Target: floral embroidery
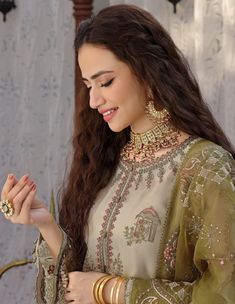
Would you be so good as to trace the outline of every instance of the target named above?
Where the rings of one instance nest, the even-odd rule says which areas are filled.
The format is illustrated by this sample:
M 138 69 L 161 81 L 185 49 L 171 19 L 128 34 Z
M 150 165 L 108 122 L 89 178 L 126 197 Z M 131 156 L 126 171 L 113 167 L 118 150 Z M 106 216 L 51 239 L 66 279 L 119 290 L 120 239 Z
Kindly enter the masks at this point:
M 117 276 L 118 275 L 122 275 L 123 273 L 123 264 L 120 258 L 120 253 L 118 253 L 117 257 L 113 259 L 113 262 L 111 266 L 113 274 Z
M 191 300 L 192 292 L 192 283 L 180 282 L 170 282 L 166 280 L 162 280 L 154 279 L 151 282 L 150 287 L 143 291 L 137 298 L 135 302 L 135 304 L 145 304 L 149 303 L 156 304 L 160 303 L 159 301 L 170 304 L 182 304 L 187 303 Z
M 191 242 L 195 243 L 195 241 L 199 239 L 202 241 L 204 241 L 204 245 L 207 249 L 211 249 L 218 243 L 223 239 L 222 232 L 219 228 L 219 227 L 212 224 L 208 225 L 203 224 L 203 219 L 198 216 L 193 215 L 191 219 L 189 219 L 188 223 L 187 232 L 189 236 L 191 236 L 192 241 Z
M 192 136 L 187 139 L 176 148 L 165 154 L 157 158 L 151 159 L 151 162 L 145 161 L 138 163 L 134 163 L 130 161 L 125 160 L 121 160 L 121 167 L 126 168 L 129 170 L 133 170 L 133 165 L 136 169 L 135 180 L 136 191 L 144 180 L 146 182 L 146 186 L 149 190 L 151 188 L 154 182 L 154 176 L 153 171 L 157 172 L 156 176 L 159 178 L 159 183 L 162 183 L 164 176 L 166 172 L 166 166 L 168 165 L 174 175 L 176 175 L 178 168 L 179 162 L 175 159 L 180 155 L 180 163 L 185 154 L 185 149 L 190 147 L 191 144 L 198 140 L 198 139 Z
M 136 221 L 134 225 L 130 227 L 126 226 L 124 231 L 124 235 L 127 240 L 127 246 L 131 246 L 133 242 L 136 244 L 143 243 L 141 242 L 146 241 L 153 242 L 156 234 L 157 228 L 158 225 L 161 224 L 160 218 L 159 216 L 153 207 L 150 207 L 145 209 L 139 213 L 136 217 Z
M 123 172 L 123 168 L 121 167 L 122 168 L 118 168 L 116 173 L 113 177 L 110 183 L 110 187 L 111 187 L 120 180 L 121 180 Z
M 115 226 L 114 223 L 123 205 L 123 203 L 126 199 L 127 195 L 129 194 L 129 190 L 133 182 L 133 169 L 130 173 L 127 169 L 124 169 L 123 175 L 116 191 L 115 195 L 105 211 L 105 214 L 103 218 L 102 229 L 100 232 L 100 235 L 97 240 L 98 242 L 96 246 L 97 250 L 96 257 L 97 255 L 97 266 L 100 271 L 108 272 L 112 272 L 111 265 L 113 264 L 113 260 L 112 255 L 113 257 L 112 249 L 113 251 L 112 242 L 113 230 Z
M 142 183 L 143 181 L 143 174 L 139 174 L 135 181 L 135 190 L 137 190 Z
M 50 275 L 54 274 L 55 266 L 54 265 L 50 265 L 48 268 L 47 273 Z
M 177 245 L 178 235 L 179 233 L 177 229 L 171 236 L 167 243 L 163 253 L 164 259 L 164 264 L 165 262 L 167 272 L 173 274 L 175 268 L 176 254 Z
M 189 218 L 189 223 L 187 228 L 187 232 L 189 236 L 191 236 L 194 241 L 197 239 L 198 239 L 200 231 L 201 231 L 202 225 L 202 219 L 197 216 L 194 216 L 194 214 L 190 220 Z

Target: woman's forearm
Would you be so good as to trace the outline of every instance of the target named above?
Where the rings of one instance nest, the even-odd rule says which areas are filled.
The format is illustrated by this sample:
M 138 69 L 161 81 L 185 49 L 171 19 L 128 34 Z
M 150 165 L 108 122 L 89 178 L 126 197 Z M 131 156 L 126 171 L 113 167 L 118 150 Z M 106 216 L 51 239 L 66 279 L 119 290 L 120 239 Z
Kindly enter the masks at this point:
M 60 228 L 53 217 L 54 216 L 51 216 L 51 220 L 47 224 L 42 226 L 43 227 L 39 227 L 39 230 L 43 238 L 47 244 L 52 256 L 52 257 L 55 262 L 57 258 L 61 247 L 63 236 L 62 232 Z

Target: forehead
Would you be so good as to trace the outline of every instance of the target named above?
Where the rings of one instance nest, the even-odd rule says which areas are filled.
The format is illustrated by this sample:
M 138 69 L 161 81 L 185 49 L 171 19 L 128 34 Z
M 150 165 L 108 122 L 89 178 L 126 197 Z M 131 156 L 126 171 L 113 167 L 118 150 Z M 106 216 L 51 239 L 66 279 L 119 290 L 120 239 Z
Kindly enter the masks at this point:
M 111 51 L 104 47 L 90 44 L 85 44 L 79 49 L 78 56 L 78 61 L 82 74 L 83 77 L 88 78 L 94 74 L 102 70 L 112 70 L 114 71 L 120 68 L 125 64 L 116 57 Z

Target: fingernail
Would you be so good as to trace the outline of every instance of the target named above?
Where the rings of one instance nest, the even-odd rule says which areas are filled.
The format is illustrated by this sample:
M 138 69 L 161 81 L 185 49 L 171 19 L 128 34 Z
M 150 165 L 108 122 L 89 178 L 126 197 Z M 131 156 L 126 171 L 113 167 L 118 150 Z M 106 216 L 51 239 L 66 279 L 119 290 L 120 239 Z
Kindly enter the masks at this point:
M 14 175 L 13 174 L 9 174 L 8 177 L 11 181 L 14 177 Z
M 23 180 L 25 182 L 27 182 L 29 180 L 29 176 L 27 175 L 26 175 Z
M 34 183 L 33 181 L 29 180 L 28 179 L 27 184 L 30 188 Z
M 34 183 L 33 186 L 31 188 L 32 191 L 35 191 L 37 187 L 36 186 Z

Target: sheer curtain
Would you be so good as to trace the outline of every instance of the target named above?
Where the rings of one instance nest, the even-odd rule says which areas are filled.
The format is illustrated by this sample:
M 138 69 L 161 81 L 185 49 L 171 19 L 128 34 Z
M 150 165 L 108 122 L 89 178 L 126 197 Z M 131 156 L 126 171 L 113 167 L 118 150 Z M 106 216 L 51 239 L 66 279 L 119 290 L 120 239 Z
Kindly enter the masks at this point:
M 181 0 L 177 5 L 177 14 L 173 14 L 173 6 L 168 0 L 128 0 L 124 1 L 116 0 L 110 0 L 110 4 L 119 4 L 123 3 L 130 4 L 134 4 L 144 8 L 152 13 L 170 33 L 176 44 L 184 53 L 197 77 L 204 97 L 216 118 L 225 131 L 235 146 L 235 73 L 235 0 Z
M 38 1 L 26 0 L 17 1 L 17 8 L 7 15 L 7 20 L 4 24 L 0 14 L 0 117 L 0 185 L 1 189 L 8 173 L 14 173 L 18 178 L 28 172 L 38 186 L 38 195 L 49 204 L 51 189 L 56 193 L 62 180 L 71 136 L 74 96 L 74 55 L 73 48 L 74 30 L 72 1 L 42 0 Z M 10 224 L 0 214 L 0 267 L 16 259 L 30 258 L 34 240 L 36 239 L 37 233 L 28 227 Z M 26 304 L 33 303 L 35 270 L 33 264 L 8 270 L 2 277 L 0 281 L 0 287 L 1 303 L 16 304 Z

